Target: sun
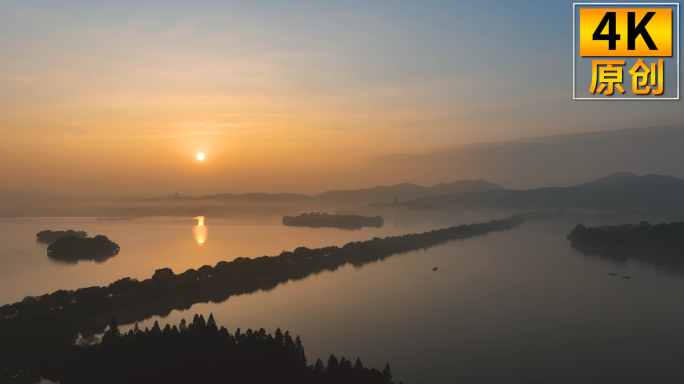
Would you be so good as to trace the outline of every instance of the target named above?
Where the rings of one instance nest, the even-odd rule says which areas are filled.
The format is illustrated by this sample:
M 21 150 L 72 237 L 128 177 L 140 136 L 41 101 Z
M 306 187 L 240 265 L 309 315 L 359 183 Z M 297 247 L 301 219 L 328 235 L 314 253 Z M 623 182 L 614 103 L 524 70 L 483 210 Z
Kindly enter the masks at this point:
M 202 153 L 198 153 L 196 156 L 198 160 L 202 161 L 203 159 L 204 161 L 205 155 Z

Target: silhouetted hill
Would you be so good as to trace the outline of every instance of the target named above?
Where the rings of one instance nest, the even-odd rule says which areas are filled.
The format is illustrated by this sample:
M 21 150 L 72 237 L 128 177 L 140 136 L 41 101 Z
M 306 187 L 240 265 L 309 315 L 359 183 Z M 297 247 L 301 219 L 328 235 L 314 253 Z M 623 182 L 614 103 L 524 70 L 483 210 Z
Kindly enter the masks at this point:
M 365 189 L 349 190 L 337 190 L 327 191 L 314 196 L 318 199 L 327 202 L 344 203 L 365 204 L 379 202 L 391 202 L 396 196 L 401 201 L 417 199 L 422 197 L 443 195 L 453 193 L 477 191 L 502 190 L 503 188 L 499 185 L 482 180 L 461 180 L 449 184 L 441 183 L 428 187 L 424 187 L 408 183 L 404 183 L 392 186 L 379 186 Z
M 260 193 L 252 193 L 238 194 L 222 193 L 224 194 L 209 195 L 203 196 L 198 199 L 202 200 L 225 201 L 254 202 L 300 202 L 313 200 L 314 199 L 310 196 L 292 193 L 278 193 L 274 194 Z
M 684 179 L 684 152 L 681 147 L 684 140 L 684 123 L 676 126 L 600 131 L 532 138 L 503 142 L 477 143 L 438 150 L 433 152 L 403 153 L 380 156 L 365 170 L 365 174 L 379 175 L 400 170 L 403 178 L 424 184 L 428 180 L 442 179 L 465 180 L 479 179 L 493 180 L 511 189 L 529 189 L 553 186 L 571 186 L 617 172 L 629 171 L 639 175 L 652 174 L 670 175 Z
M 444 210 L 446 208 L 423 203 L 416 201 L 405 201 L 407 202 L 387 203 L 372 203 L 367 205 L 366 207 L 371 208 L 385 210 L 393 210 L 402 209 L 406 210 L 427 211 Z
M 172 196 L 164 198 L 146 198 L 130 199 L 130 201 L 157 202 L 186 202 L 209 201 L 232 202 L 254 202 L 258 203 L 279 202 L 305 202 L 315 200 L 310 196 L 301 194 L 289 193 L 278 193 L 274 194 L 262 193 L 247 193 L 243 194 L 221 193 L 222 194 L 206 195 L 198 197 L 182 196 Z
M 418 202 L 435 205 L 468 209 L 541 208 L 576 208 L 599 209 L 653 209 L 672 210 L 684 208 L 684 180 L 669 176 L 651 175 L 633 177 L 607 184 L 590 187 L 581 186 L 544 188 L 529 190 L 500 190 L 460 193 L 417 199 Z
M 575 186 L 576 187 L 592 187 L 604 185 L 613 183 L 625 180 L 630 178 L 637 177 L 635 174 L 627 172 L 618 172 L 620 173 L 615 173 L 598 179 L 593 181 L 582 183 Z

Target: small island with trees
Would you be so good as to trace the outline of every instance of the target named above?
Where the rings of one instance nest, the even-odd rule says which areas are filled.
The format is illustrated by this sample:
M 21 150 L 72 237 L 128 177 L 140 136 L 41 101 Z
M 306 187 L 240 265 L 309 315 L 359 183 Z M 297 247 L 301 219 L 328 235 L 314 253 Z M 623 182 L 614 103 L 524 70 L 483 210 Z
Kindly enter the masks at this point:
M 684 268 L 684 222 L 665 224 L 652 225 L 648 222 L 644 221 L 635 225 L 628 224 L 617 226 L 586 227 L 580 223 L 566 236 L 572 243 L 573 247 L 588 255 L 597 255 L 614 260 L 625 261 L 630 257 L 654 263 L 658 265 L 679 268 Z
M 80 238 L 86 238 L 88 234 L 84 231 L 76 231 L 71 229 L 64 231 L 57 231 L 45 230 L 40 232 L 36 234 L 37 240 L 38 242 L 51 244 L 55 242 L 59 238 L 68 236 Z
M 69 263 L 76 263 L 81 260 L 91 260 L 99 263 L 103 262 L 119 253 L 120 249 L 119 245 L 110 240 L 106 236 L 98 235 L 92 238 L 72 236 L 61 237 L 48 246 L 47 253 L 50 258 Z
M 360 229 L 364 227 L 374 227 L 379 228 L 384 225 L 384 219 L 379 216 L 371 217 L 356 215 L 330 215 L 326 213 L 314 212 L 309 213 L 305 212 L 298 216 L 283 216 L 283 225 L 288 226 L 324 227 L 332 227 L 351 230 Z

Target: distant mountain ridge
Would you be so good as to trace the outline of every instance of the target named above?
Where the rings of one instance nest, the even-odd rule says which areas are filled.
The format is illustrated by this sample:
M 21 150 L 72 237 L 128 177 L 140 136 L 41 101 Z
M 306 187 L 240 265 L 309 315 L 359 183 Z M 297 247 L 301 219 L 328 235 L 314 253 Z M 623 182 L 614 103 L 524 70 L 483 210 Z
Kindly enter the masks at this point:
M 293 193 L 277 193 L 273 194 L 263 193 L 246 193 L 242 194 L 224 193 L 197 197 L 183 196 L 173 196 L 161 198 L 130 199 L 130 201 L 163 202 L 192 202 L 209 201 L 232 202 L 318 202 L 366 204 L 380 202 L 392 202 L 396 196 L 402 202 L 422 197 L 442 195 L 450 193 L 504 189 L 499 185 L 482 180 L 463 180 L 450 183 L 441 183 L 428 187 L 424 187 L 409 183 L 404 183 L 391 186 L 378 186 L 371 188 L 352 190 L 331 190 L 312 196 Z
M 394 203 L 372 203 L 365 206 L 366 207 L 371 208 L 388 210 L 389 209 L 407 209 L 419 211 L 430 211 L 443 210 L 446 208 L 442 207 L 436 206 L 423 203 L 413 200 L 410 201 Z
M 494 190 L 490 191 L 458 193 L 416 199 L 416 201 L 427 204 L 464 209 L 546 208 L 622 209 L 650 209 L 671 210 L 684 208 L 684 180 L 670 176 L 650 175 L 629 177 L 621 173 L 612 175 L 587 183 L 580 184 L 572 187 L 551 187 L 528 190 Z
M 219 194 L 202 196 L 197 199 L 202 200 L 224 201 L 257 202 L 301 202 L 314 200 L 311 196 L 293 193 L 277 193 L 273 194 L 263 193 L 250 193 L 240 194 L 223 193 Z
M 591 187 L 609 184 L 625 180 L 630 178 L 637 177 L 635 174 L 628 172 L 619 172 L 600 178 L 596 180 L 575 185 L 575 187 Z
M 401 153 L 379 156 L 374 164 L 373 172 L 384 173 L 400 171 L 405 179 L 420 181 L 427 175 L 441 179 L 466 180 L 481 179 L 495 181 L 509 189 L 528 189 L 552 186 L 567 186 L 582 183 L 588 175 L 595 178 L 626 170 L 641 175 L 651 174 L 670 175 L 684 179 L 684 152 L 681 147 L 684 142 L 684 124 L 663 127 L 631 128 L 559 135 L 488 143 L 477 143 L 418 153 Z M 454 167 L 454 164 L 472 164 L 472 166 Z
M 395 197 L 402 201 L 418 199 L 422 197 L 435 196 L 455 193 L 479 191 L 501 190 L 504 188 L 499 185 L 482 180 L 461 180 L 449 184 L 441 183 L 428 187 L 424 187 L 409 183 L 404 183 L 392 186 L 379 186 L 371 188 L 351 190 L 331 190 L 313 196 L 317 199 L 328 202 L 364 204 L 382 202 L 392 202 Z
M 150 202 L 154 201 L 161 202 L 187 202 L 210 201 L 235 202 L 299 202 L 314 201 L 313 197 L 307 195 L 292 193 L 277 193 L 273 194 L 263 193 L 246 193 L 242 194 L 224 193 L 210 195 L 204 195 L 199 197 L 183 196 L 173 196 L 162 198 L 148 198 L 128 199 L 131 201 L 137 201 Z

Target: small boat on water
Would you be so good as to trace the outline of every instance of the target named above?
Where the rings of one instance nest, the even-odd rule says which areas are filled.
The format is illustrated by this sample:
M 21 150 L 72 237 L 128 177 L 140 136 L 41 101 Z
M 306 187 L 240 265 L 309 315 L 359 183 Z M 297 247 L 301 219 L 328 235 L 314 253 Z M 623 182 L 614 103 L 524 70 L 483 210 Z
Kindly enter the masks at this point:
M 436 271 L 438 270 L 438 267 L 435 267 L 431 270 Z
M 630 279 L 630 276 L 623 276 L 623 279 Z
M 611 273 L 608 275 L 612 276 L 616 276 L 616 273 Z

